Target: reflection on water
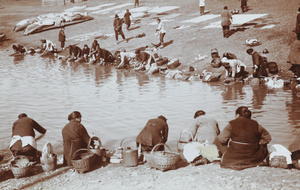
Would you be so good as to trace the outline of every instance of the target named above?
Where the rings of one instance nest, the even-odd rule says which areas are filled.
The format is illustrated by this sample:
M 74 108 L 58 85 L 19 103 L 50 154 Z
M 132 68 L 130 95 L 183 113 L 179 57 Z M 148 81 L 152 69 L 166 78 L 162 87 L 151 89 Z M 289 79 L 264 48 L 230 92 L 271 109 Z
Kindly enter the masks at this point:
M 0 149 L 7 147 L 10 140 L 12 123 L 16 120 L 19 113 L 25 112 L 48 130 L 46 135 L 37 143 L 40 150 L 46 141 L 53 143 L 57 152 L 61 153 L 62 149 L 61 145 L 62 141 L 61 130 L 68 123 L 67 115 L 76 109 L 83 114 L 82 122 L 90 134 L 98 136 L 104 145 L 110 149 L 118 147 L 121 140 L 126 137 L 135 137 L 144 126 L 148 119 L 156 117 L 162 114 L 166 116 L 170 129 L 169 139 L 168 143 L 172 150 L 176 150 L 177 139 L 181 130 L 189 128 L 195 111 L 201 109 L 205 110 L 207 114 L 216 118 L 219 123 L 221 130 L 235 116 L 234 112 L 237 107 L 243 105 L 249 106 L 253 113 L 253 118 L 270 131 L 273 138 L 272 143 L 278 143 L 288 146 L 293 140 L 293 130 L 300 127 L 300 95 L 287 89 L 269 90 L 262 87 L 253 87 L 241 84 L 224 85 L 220 83 L 203 83 L 199 81 L 187 82 L 164 78 L 163 76 L 150 76 L 144 73 L 127 70 L 119 70 L 109 66 L 94 66 L 77 63 L 68 63 L 52 58 L 42 58 L 37 55 L 30 55 L 14 57 L 8 55 L 4 52 L 0 52 L 1 61 L 0 68 L 0 118 L 1 122 Z

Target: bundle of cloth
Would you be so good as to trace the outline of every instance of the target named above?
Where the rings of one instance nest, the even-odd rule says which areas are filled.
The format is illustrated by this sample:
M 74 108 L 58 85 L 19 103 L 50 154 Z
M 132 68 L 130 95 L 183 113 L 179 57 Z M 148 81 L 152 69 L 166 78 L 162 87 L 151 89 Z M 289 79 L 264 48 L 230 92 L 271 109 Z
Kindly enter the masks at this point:
M 24 34 L 27 35 L 31 34 L 46 27 L 53 26 L 55 26 L 59 27 L 63 25 L 63 23 L 74 22 L 72 21 L 83 20 L 89 20 L 94 18 L 90 16 L 89 16 L 87 12 L 82 13 L 80 12 L 65 12 L 61 13 L 51 13 L 40 15 L 39 16 L 23 20 L 17 23 L 14 29 L 14 31 L 23 31 Z
M 209 162 L 211 162 L 218 159 L 219 153 L 218 154 L 218 149 L 215 144 L 210 144 L 206 142 L 192 142 L 185 145 L 184 144 L 183 151 L 183 155 L 188 162 L 191 163 L 197 160 L 199 157 L 200 156 L 205 159 Z

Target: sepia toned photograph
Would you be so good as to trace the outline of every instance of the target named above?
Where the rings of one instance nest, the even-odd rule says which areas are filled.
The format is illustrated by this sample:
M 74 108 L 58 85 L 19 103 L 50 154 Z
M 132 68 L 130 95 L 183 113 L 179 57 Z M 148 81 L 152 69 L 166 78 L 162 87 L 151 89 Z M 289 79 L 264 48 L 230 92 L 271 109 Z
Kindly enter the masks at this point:
M 0 189 L 7 190 L 23 189 L 34 190 L 193 190 L 300 190 L 300 0 L 79 0 L 0 0 Z

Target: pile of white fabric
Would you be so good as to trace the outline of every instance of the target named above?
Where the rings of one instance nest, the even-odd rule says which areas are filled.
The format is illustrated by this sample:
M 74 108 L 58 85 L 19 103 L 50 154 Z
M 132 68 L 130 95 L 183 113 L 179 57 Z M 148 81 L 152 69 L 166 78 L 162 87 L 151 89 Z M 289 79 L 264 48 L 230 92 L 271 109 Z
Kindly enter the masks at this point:
M 55 26 L 61 26 L 65 23 L 74 21 L 79 20 L 86 20 L 93 19 L 93 17 L 89 16 L 87 12 L 82 13 L 80 12 L 64 12 L 62 13 L 51 13 L 39 15 L 39 16 L 23 20 L 17 23 L 14 29 L 14 31 L 22 31 L 26 35 L 33 33 L 40 29 L 44 27 Z
M 219 155 L 217 147 L 213 144 L 209 144 L 206 142 L 202 143 L 198 142 L 190 142 L 192 143 L 187 143 L 183 148 L 183 155 L 185 159 L 189 162 L 191 162 L 196 158 L 201 155 L 204 158 L 211 162 L 217 159 Z

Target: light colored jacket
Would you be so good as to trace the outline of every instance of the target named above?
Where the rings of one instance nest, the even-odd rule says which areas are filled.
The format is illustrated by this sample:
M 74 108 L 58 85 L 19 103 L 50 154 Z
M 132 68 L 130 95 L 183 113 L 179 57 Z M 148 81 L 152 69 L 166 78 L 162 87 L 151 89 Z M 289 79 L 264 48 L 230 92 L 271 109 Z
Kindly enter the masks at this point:
M 166 33 L 165 29 L 164 29 L 162 21 L 161 20 L 157 27 L 157 31 L 160 33 Z
M 221 21 L 221 26 L 230 26 L 231 24 L 230 18 L 231 20 L 232 18 L 232 14 L 227 10 L 223 10 L 221 13 L 222 20 Z
M 205 6 L 205 0 L 199 0 L 199 7 L 201 7 Z
M 207 141 L 207 143 L 212 144 L 215 139 L 219 134 L 220 132 L 218 124 L 216 120 L 210 117 L 205 115 L 201 115 L 195 119 L 191 126 L 190 130 L 191 134 L 192 132 L 193 140 L 199 142 L 203 142 Z

